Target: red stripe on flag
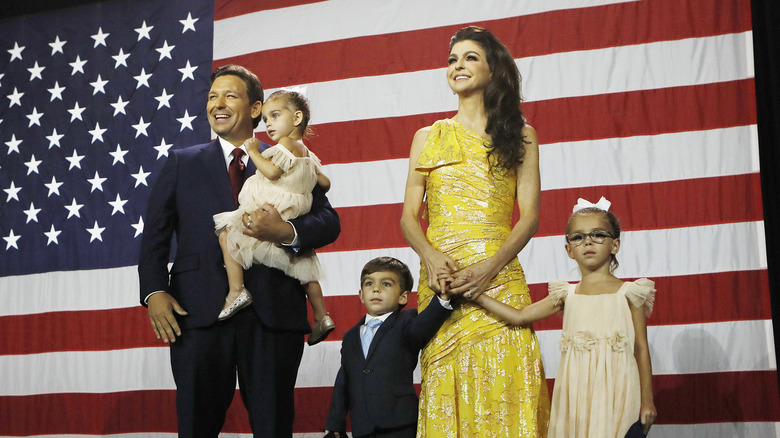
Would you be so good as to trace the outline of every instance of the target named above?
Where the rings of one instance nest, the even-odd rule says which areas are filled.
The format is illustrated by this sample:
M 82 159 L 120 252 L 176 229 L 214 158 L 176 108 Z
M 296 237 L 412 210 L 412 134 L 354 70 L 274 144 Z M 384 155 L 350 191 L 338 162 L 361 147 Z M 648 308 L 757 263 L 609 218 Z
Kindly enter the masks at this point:
M 87 393 L 71 394 L 50 394 L 27 396 L 0 396 L 0 409 L 4 418 L 0 425 L 0 435 L 19 436 L 51 434 L 103 435 L 107 434 L 155 432 L 176 432 L 175 390 L 150 390 L 100 394 Z M 777 373 L 772 371 L 761 371 L 653 376 L 653 383 L 656 407 L 659 413 L 658 424 L 676 424 L 725 422 L 780 421 L 780 397 L 776 389 L 778 385 Z M 297 388 L 295 392 L 296 408 L 294 433 L 321 431 L 327 416 L 332 392 L 332 388 Z M 247 415 L 237 391 L 223 429 L 227 433 L 251 433 Z M 548 387 L 552 388 L 554 381 L 548 379 Z M 126 409 L 130 405 L 137 409 Z
M 13 355 L 68 351 L 94 351 L 149 347 L 165 348 L 165 344 L 154 338 L 145 308 L 135 307 L 122 309 L 91 311 L 54 312 L 31 315 L 9 316 L 0 318 L 0 355 Z M 653 278 L 658 292 L 654 313 L 648 321 L 650 325 L 689 324 L 741 320 L 762 320 L 771 318 L 767 270 L 757 270 L 683 276 Z M 329 341 L 341 340 L 345 332 L 359 321 L 365 311 L 357 295 L 359 281 L 356 277 L 354 290 L 344 291 L 345 295 L 326 297 L 326 305 L 338 327 L 329 337 Z M 561 329 L 561 318 L 552 317 L 535 323 L 536 330 Z M 547 284 L 531 284 L 530 289 L 533 301 L 537 301 L 547 294 Z M 417 295 L 413 292 L 408 307 L 417 307 Z
M 749 0 L 713 0 L 705 3 L 695 0 L 654 0 L 565 10 L 473 23 L 490 29 L 506 44 L 514 57 L 519 58 L 565 52 L 743 32 L 751 29 L 750 4 Z M 232 63 L 243 65 L 258 74 L 268 88 L 365 76 L 383 75 L 445 67 L 448 53 L 448 44 L 451 37 L 463 24 L 403 32 L 343 39 L 269 50 L 216 60 L 214 66 Z M 360 53 L 360 62 L 344 63 L 333 60 L 349 58 L 339 55 Z M 549 29 L 555 29 L 555 37 L 551 38 Z M 615 26 L 602 26 L 608 22 Z
M 749 174 L 654 183 L 561 189 L 542 192 L 539 229 L 535 236 L 562 235 L 573 206 L 580 196 L 594 202 L 603 195 L 614 203 L 613 211 L 620 221 L 622 230 L 626 231 L 685 227 L 762 220 L 763 214 L 760 180 L 760 174 Z M 321 249 L 320 253 L 342 251 L 403 247 L 408 246 L 399 226 L 403 204 L 384 204 L 368 206 L 337 208 L 343 231 L 337 241 Z M 713 198 L 724 202 L 712 202 Z M 518 216 L 515 206 L 515 222 Z
M 537 129 L 541 145 L 562 142 L 705 130 L 756 124 L 755 89 L 753 78 L 719 83 L 557 99 L 524 103 L 523 110 L 531 125 Z M 315 134 L 307 141 L 325 164 L 360 162 L 407 158 L 414 132 L 440 119 L 453 116 L 454 112 L 416 115 L 329 123 L 313 126 Z M 723 102 L 740 102 L 740 105 L 727 105 Z M 347 135 L 343 133 L 364 133 L 367 135 Z M 263 133 L 264 141 L 271 142 Z
M 214 21 L 259 11 L 284 8 L 301 5 L 321 2 L 322 0 L 274 0 L 252 1 L 226 0 L 215 0 Z

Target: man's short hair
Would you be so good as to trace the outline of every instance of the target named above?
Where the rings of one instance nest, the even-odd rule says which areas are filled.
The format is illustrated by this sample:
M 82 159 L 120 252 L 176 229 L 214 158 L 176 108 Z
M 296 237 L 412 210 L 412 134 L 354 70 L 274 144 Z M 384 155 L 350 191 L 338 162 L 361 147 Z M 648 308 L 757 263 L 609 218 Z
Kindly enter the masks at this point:
M 361 274 L 361 284 L 364 277 L 373 273 L 383 271 L 387 271 L 395 273 L 399 279 L 402 292 L 411 291 L 414 285 L 414 281 L 411 273 L 407 265 L 400 261 L 392 257 L 383 256 L 372 259 L 363 267 Z
M 233 64 L 229 64 L 217 68 L 211 75 L 210 81 L 211 85 L 218 77 L 226 75 L 233 75 L 238 77 L 245 82 L 247 89 L 247 93 L 250 104 L 252 104 L 257 101 L 263 102 L 264 95 L 262 86 L 257 76 L 249 70 L 242 66 Z M 262 115 L 259 116 L 253 119 L 254 127 L 258 126 L 259 122 L 262 118 Z

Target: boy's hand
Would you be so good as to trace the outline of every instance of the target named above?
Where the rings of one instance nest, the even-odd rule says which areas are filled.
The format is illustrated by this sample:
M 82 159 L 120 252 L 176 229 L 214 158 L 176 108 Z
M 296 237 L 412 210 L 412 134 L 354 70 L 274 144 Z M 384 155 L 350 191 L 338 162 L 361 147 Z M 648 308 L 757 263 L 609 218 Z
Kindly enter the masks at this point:
M 324 432 L 325 434 L 323 438 L 340 438 L 341 436 L 339 432 L 333 432 L 326 430 Z
M 259 141 L 256 137 L 251 137 L 244 142 L 244 146 L 246 147 L 247 153 L 252 152 L 259 152 Z

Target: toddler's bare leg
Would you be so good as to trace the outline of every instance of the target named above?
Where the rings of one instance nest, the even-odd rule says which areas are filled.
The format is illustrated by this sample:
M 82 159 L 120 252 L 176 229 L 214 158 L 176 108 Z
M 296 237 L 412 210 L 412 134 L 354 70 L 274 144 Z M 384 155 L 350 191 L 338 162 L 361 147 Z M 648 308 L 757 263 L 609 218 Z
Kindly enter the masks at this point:
M 325 316 L 327 312 L 325 306 L 323 293 L 320 285 L 317 281 L 313 281 L 306 284 L 305 288 L 307 296 L 313 311 L 315 322 L 321 321 Z
M 226 298 L 225 308 L 231 303 L 240 295 L 244 288 L 244 276 L 243 267 L 232 257 L 227 248 L 227 231 L 223 230 L 219 236 L 219 241 L 223 254 L 224 262 L 226 269 L 229 285 L 228 295 Z

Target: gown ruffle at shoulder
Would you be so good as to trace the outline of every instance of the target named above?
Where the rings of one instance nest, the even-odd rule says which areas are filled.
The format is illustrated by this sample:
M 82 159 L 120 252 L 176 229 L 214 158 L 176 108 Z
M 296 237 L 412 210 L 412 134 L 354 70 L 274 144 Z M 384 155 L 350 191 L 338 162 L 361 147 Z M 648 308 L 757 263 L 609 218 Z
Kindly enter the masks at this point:
M 277 180 L 270 180 L 258 171 L 246 180 L 239 195 L 239 207 L 235 210 L 214 215 L 215 228 L 218 232 L 223 229 L 227 230 L 228 251 L 246 270 L 253 264 L 262 264 L 280 270 L 304 283 L 324 279 L 324 273 L 316 254 L 312 251 L 296 254 L 291 250 L 269 242 L 260 241 L 244 234 L 243 213 L 257 210 L 261 205 L 268 203 L 275 207 L 284 220 L 289 220 L 309 212 L 312 202 L 312 190 L 317 182 L 317 174 L 321 168 L 321 162 L 313 152 L 309 151 L 307 157 L 296 157 L 282 145 L 274 145 L 261 154 L 284 172 Z
M 420 399 L 418 438 L 485 437 L 545 437 L 549 418 L 549 400 L 538 341 L 531 328 L 511 328 L 478 306 L 466 303 L 456 308 L 421 354 L 422 385 Z M 428 221 L 427 238 L 434 248 L 448 255 L 462 268 L 485 260 L 497 251 L 509 236 L 517 182 L 515 172 L 489 168 L 487 157 L 488 148 L 484 139 L 453 120 L 441 120 L 432 125 L 415 169 L 426 176 L 426 204 L 423 212 Z M 511 306 L 522 308 L 531 303 L 523 271 L 518 261 L 514 260 L 504 267 L 486 289 L 486 294 Z M 428 287 L 428 275 L 423 264 L 418 289 L 418 305 L 423 310 L 435 295 Z
M 561 359 L 555 382 L 549 433 L 549 438 L 586 438 L 591 437 L 622 438 L 639 416 L 641 397 L 638 368 L 634 355 L 635 334 L 629 301 L 635 307 L 644 306 L 645 315 L 650 316 L 655 297 L 654 282 L 645 278 L 625 283 L 614 293 L 594 295 L 583 295 L 575 293 L 577 285 L 556 281 L 549 284 L 549 294 L 557 298 L 565 295 L 565 302 L 562 333 L 560 341 Z

